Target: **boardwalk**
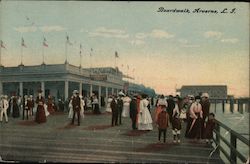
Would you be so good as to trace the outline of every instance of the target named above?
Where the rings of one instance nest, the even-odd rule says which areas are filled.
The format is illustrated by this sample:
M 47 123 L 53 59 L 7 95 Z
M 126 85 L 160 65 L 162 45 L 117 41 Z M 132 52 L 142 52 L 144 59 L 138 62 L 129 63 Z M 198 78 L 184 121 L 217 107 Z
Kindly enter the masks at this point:
M 123 123 L 121 126 L 111 127 L 110 124 L 111 114 L 105 114 L 98 115 L 86 114 L 85 119 L 81 122 L 81 126 L 72 126 L 68 124 L 67 114 L 59 113 L 48 117 L 47 123 L 43 124 L 37 124 L 31 121 L 26 121 L 11 118 L 8 124 L 2 123 L 0 129 L 0 154 L 3 160 L 13 160 L 29 162 L 31 161 L 40 162 L 109 162 L 150 163 L 219 163 L 223 163 L 216 153 L 209 160 L 208 157 L 213 148 L 203 143 L 195 143 L 182 137 L 182 142 L 179 144 L 173 144 L 171 132 L 169 129 L 167 134 L 167 144 L 157 143 L 157 138 L 158 132 L 156 128 L 152 131 L 148 132 L 132 131 L 130 125 L 130 118 L 123 118 Z

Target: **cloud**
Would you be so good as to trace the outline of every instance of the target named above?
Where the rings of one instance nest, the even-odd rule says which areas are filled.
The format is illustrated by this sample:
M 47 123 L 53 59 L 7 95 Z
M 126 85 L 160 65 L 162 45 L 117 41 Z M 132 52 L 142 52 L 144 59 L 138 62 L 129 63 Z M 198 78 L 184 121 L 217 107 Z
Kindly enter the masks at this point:
M 184 39 L 179 39 L 178 41 L 183 44 L 187 44 L 188 42 L 188 40 Z
M 239 40 L 236 38 L 228 38 L 226 39 L 221 39 L 221 42 L 226 43 L 232 43 L 233 44 L 238 42 Z
M 99 27 L 101 28 L 97 28 L 95 31 L 91 32 L 88 32 L 91 37 L 101 37 L 112 38 L 116 38 L 125 39 L 129 37 L 129 33 L 128 35 L 125 31 L 117 29 L 108 29 L 104 27 Z
M 35 26 L 22 26 L 20 27 L 15 27 L 14 30 L 21 33 L 34 32 L 38 31 L 37 30 L 37 27 Z
M 183 44 L 185 45 L 182 45 L 182 47 L 189 48 L 193 48 L 200 47 L 200 45 L 194 45 L 196 44 L 193 45 L 189 44 L 191 45 L 187 44 Z
M 204 37 L 207 38 L 217 38 L 217 39 L 221 38 L 222 34 L 221 32 L 215 31 L 208 31 L 204 33 Z
M 39 28 L 41 29 L 40 30 L 43 32 L 56 32 L 63 31 L 66 29 L 64 27 L 58 26 L 43 26 Z
M 170 38 L 174 37 L 174 35 L 167 32 L 163 30 L 156 29 L 152 30 L 152 32 L 150 34 L 151 37 L 156 38 Z
M 166 38 L 170 38 L 174 37 L 174 35 L 169 33 L 166 31 L 158 29 L 155 29 L 150 32 L 148 33 L 137 33 L 135 36 L 136 39 L 144 39 L 148 37 L 153 38 L 160 38 L 158 39 Z
M 136 39 L 143 39 L 149 36 L 147 35 L 149 34 L 142 33 L 138 33 L 135 35 Z
M 146 43 L 142 40 L 136 39 L 137 40 L 132 40 L 129 42 L 133 45 L 142 45 Z

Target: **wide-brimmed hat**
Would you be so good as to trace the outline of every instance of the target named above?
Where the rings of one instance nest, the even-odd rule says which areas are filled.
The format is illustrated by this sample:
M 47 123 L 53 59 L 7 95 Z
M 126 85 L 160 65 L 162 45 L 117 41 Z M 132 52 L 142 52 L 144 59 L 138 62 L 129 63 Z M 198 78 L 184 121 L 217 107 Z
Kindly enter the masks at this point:
M 195 96 L 195 100 L 200 99 L 202 98 L 199 96 Z
M 79 91 L 78 90 L 74 90 L 73 93 L 74 94 L 79 94 Z
M 43 91 L 40 89 L 38 89 L 38 93 L 42 93 Z
M 120 96 L 125 96 L 125 94 L 121 91 L 117 94 Z
M 204 98 L 202 97 L 209 98 L 209 94 L 207 93 L 202 93 L 201 97 Z

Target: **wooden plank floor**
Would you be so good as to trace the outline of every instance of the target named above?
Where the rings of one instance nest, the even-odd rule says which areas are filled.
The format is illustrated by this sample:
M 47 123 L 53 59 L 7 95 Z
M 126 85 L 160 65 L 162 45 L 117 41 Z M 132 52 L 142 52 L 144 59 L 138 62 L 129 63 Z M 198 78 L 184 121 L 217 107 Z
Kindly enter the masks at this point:
M 41 162 L 92 162 L 100 162 L 111 163 L 115 162 L 138 163 L 216 163 L 223 163 L 217 153 L 213 153 L 211 157 L 209 157 L 213 147 L 203 142 L 193 142 L 183 137 L 185 126 L 183 123 L 183 130 L 180 144 L 173 144 L 172 139 L 171 129 L 167 130 L 167 143 L 158 143 L 158 131 L 155 126 L 153 131 L 135 131 L 131 130 L 131 123 L 129 118 L 123 118 L 122 125 L 113 127 L 110 126 L 111 122 L 111 115 L 109 114 L 94 115 L 90 114 L 86 114 L 84 119 L 81 122 L 81 126 L 70 126 L 66 113 L 58 113 L 58 114 L 48 116 L 46 124 L 37 124 L 32 121 L 24 121 L 19 118 L 16 119 L 10 118 L 8 123 L 2 123 L 0 126 L 0 155 L 4 161 Z

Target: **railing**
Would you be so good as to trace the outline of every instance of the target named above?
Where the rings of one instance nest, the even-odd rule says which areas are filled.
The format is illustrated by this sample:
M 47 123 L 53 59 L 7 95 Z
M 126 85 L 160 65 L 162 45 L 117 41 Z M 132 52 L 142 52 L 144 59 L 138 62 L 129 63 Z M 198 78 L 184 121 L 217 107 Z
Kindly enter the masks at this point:
M 234 111 L 234 104 L 237 104 L 237 111 L 243 114 L 243 104 L 245 104 L 245 112 L 246 112 L 250 113 L 250 98 L 248 97 L 246 98 L 230 99 L 210 99 L 210 102 L 214 104 L 215 104 L 215 114 L 216 112 L 217 104 L 220 103 L 222 104 L 222 110 L 224 114 L 225 110 L 225 104 L 229 103 L 228 104 L 231 106 L 229 107 L 232 114 Z
M 237 162 L 237 158 L 238 158 L 242 161 L 240 162 L 246 163 L 247 159 L 245 156 L 240 153 L 237 149 L 237 140 L 239 140 L 243 143 L 247 145 L 249 148 L 249 140 L 244 137 L 238 133 L 228 127 L 222 123 L 220 121 L 216 120 L 216 127 L 214 131 L 216 135 L 215 139 L 214 137 L 213 139 L 216 144 L 216 146 L 218 149 L 219 150 L 218 153 L 221 151 L 230 162 L 232 164 L 236 164 Z M 230 141 L 229 141 L 220 133 L 220 129 L 223 128 L 228 132 L 230 133 Z M 227 152 L 221 145 L 221 141 L 222 141 L 229 147 L 230 151 L 230 153 Z

